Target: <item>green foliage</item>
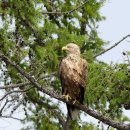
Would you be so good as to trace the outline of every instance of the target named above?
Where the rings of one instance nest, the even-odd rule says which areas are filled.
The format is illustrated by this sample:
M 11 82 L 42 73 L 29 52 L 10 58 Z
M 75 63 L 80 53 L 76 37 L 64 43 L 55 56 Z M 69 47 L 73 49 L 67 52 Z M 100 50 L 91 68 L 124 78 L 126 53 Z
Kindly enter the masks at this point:
M 129 78 L 127 75 L 127 66 L 126 64 L 122 64 L 118 65 L 119 64 L 114 65 L 110 65 L 112 66 L 103 63 L 97 62 L 99 63 L 93 63 L 89 64 L 89 79 L 87 87 L 89 93 L 86 93 L 86 103 L 88 103 L 92 108 L 100 111 L 107 115 L 112 116 L 110 117 L 120 119 L 120 117 L 122 113 L 122 105 L 129 102 L 130 99 L 129 90 L 130 92 L 129 87 L 130 83 Z
M 53 1 L 43 0 L 8 0 L 4 1 L 0 1 L 1 8 L 0 9 L 0 21 L 2 25 L 0 28 L 0 51 L 7 56 L 16 63 L 22 68 L 36 79 L 42 86 L 51 90 L 52 91 L 54 90 L 61 94 L 61 86 L 59 80 L 58 74 L 51 75 L 52 73 L 57 71 L 61 58 L 62 60 L 63 55 L 61 51 L 62 46 L 63 46 L 70 42 L 74 42 L 81 47 L 85 46 L 84 51 L 81 56 L 88 60 L 89 66 L 88 80 L 87 87 L 87 91 L 85 97 L 85 101 L 88 106 L 100 112 L 105 115 L 117 120 L 122 121 L 127 121 L 128 119 L 122 115 L 122 106 L 130 101 L 130 97 L 129 93 L 130 89 L 130 82 L 127 68 L 127 64 L 111 65 L 96 61 L 93 56 L 97 54 L 103 50 L 103 46 L 105 43 L 98 35 L 97 30 L 99 21 L 104 20 L 104 17 L 100 15 L 99 11 L 105 0 L 89 0 L 86 4 L 70 13 L 65 13 L 74 9 L 84 2 L 84 0 L 79 1 L 75 0 L 68 1 L 62 0 Z M 31 122 L 33 126 L 26 126 L 28 127 L 21 130 L 27 130 L 31 129 L 40 130 L 58 130 L 62 129 L 62 125 L 59 122 L 59 118 L 56 114 L 57 111 L 64 119 L 66 116 L 61 109 L 59 101 L 54 101 L 46 95 L 33 88 L 22 95 L 22 102 L 20 106 L 23 108 L 26 117 L 24 123 Z M 16 69 L 11 66 L 11 65 L 0 62 L 1 67 L 0 68 L 2 73 L 1 80 L 3 80 L 5 85 L 10 83 L 15 84 L 19 83 L 26 82 L 26 79 L 18 73 Z M 83 130 L 97 130 L 98 128 L 92 124 L 85 123 L 76 121 L 73 125 L 73 129 L 76 130 L 82 129 Z M 32 87 L 32 85 L 28 85 L 26 86 L 15 89 L 18 90 L 24 90 L 27 88 Z M 63 13 L 55 14 L 54 12 L 63 12 Z M 13 94 L 14 97 L 19 94 Z M 13 98 L 12 95 L 7 98 Z M 44 12 L 52 12 L 54 13 L 46 13 Z M 40 78 L 43 76 L 45 78 Z

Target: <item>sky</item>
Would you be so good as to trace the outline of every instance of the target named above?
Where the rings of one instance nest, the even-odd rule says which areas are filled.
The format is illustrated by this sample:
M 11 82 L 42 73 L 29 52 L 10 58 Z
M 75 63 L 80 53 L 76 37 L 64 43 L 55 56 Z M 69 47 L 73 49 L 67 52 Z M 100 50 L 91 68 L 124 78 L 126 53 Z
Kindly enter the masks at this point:
M 100 11 L 102 15 L 106 17 L 106 20 L 101 22 L 99 25 L 99 29 L 98 30 L 100 37 L 104 39 L 105 41 L 109 41 L 111 43 L 107 46 L 104 47 L 107 48 L 111 46 L 112 45 L 117 42 L 125 36 L 129 34 L 130 34 L 130 13 L 129 15 L 130 9 L 130 0 L 107 0 L 107 3 L 104 4 L 106 5 L 102 7 L 101 11 Z M 130 38 L 128 38 L 125 40 L 116 47 L 103 55 L 97 58 L 104 61 L 108 63 L 112 62 L 111 61 L 115 63 L 119 63 L 124 62 L 124 58 L 122 54 L 123 51 L 130 51 L 130 42 L 127 41 L 130 41 Z
M 110 44 L 104 47 L 107 48 L 111 46 L 115 43 L 117 42 L 125 36 L 129 34 L 130 34 L 130 0 L 108 0 L 105 4 L 101 9 L 101 14 L 106 17 L 106 20 L 101 22 L 99 25 L 98 34 L 99 32 L 100 37 L 104 39 L 107 43 L 108 40 L 110 43 Z M 123 51 L 130 51 L 130 42 L 130 38 L 128 38 L 120 44 L 118 46 L 106 53 L 101 56 L 98 57 L 98 59 L 108 63 L 112 62 L 117 63 L 119 63 L 124 62 L 124 58 L 122 54 Z M 20 130 L 21 127 L 22 129 L 22 125 L 18 120 L 0 118 L 0 130 Z M 21 117 L 21 112 L 17 112 L 16 115 L 17 117 Z M 124 111 L 125 115 L 130 115 L 130 111 Z M 94 120 L 88 116 L 87 115 L 87 119 L 93 122 Z

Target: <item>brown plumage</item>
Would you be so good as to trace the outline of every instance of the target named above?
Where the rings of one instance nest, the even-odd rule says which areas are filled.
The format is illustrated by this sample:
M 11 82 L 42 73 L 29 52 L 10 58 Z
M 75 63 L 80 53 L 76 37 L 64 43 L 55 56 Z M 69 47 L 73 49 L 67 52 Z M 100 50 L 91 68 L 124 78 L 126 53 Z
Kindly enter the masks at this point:
M 86 84 L 87 68 L 87 61 L 80 57 L 80 49 L 77 45 L 73 43 L 70 43 L 61 49 L 64 50 L 67 52 L 67 56 L 61 60 L 59 71 L 60 77 L 62 88 L 62 94 L 67 97 L 68 96 L 67 100 L 70 100 L 74 102 L 77 101 L 82 104 L 83 104 L 85 89 Z M 68 114 L 72 120 L 76 119 L 76 118 L 78 114 L 78 110 L 72 105 L 68 105 L 67 103 Z

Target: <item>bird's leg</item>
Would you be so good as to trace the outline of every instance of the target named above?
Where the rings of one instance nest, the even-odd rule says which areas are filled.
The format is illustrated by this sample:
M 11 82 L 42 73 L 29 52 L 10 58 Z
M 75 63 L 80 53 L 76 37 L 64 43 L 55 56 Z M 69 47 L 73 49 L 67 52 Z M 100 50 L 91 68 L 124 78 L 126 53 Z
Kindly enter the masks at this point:
M 80 102 L 75 99 L 73 102 L 73 104 L 78 103 Z
M 69 94 L 65 95 L 62 95 L 68 103 L 69 100 L 71 100 L 71 96 L 70 98 Z

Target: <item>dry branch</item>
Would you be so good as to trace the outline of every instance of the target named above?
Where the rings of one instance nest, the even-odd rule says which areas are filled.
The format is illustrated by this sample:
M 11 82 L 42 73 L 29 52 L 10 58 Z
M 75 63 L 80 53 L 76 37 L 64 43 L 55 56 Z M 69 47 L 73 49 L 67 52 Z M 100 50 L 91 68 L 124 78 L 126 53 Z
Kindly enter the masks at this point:
M 112 46 L 105 50 L 94 56 L 93 58 L 95 58 L 103 54 L 112 49 L 118 45 L 123 41 L 129 37 L 130 37 L 130 34 L 127 35 L 121 39 L 121 40 L 117 42 Z
M 4 104 L 0 110 L 0 116 L 1 116 L 3 111 L 5 107 L 9 101 L 7 99 Z
M 3 116 L 5 115 L 1 116 L 0 117 L 1 118 L 9 118 L 14 119 L 19 121 L 23 121 L 25 119 L 21 119 L 11 116 L 7 116 L 9 115 L 5 116 L 7 115 Z
M 17 69 L 19 73 L 25 77 L 39 90 L 48 95 L 49 95 L 49 96 L 64 102 L 66 103 L 65 99 L 61 96 L 58 94 L 47 89 L 46 89 L 39 84 L 36 80 L 27 73 L 18 65 L 13 62 L 5 56 L 4 55 L 0 53 L 0 58 L 5 62 L 11 65 L 16 69 Z M 104 123 L 109 125 L 120 130 L 130 130 L 130 125 L 125 125 L 127 124 L 117 122 L 113 120 L 110 118 L 106 117 L 103 115 L 89 108 L 85 105 L 79 104 L 74 104 L 74 106 L 90 115 L 91 116 L 103 122 Z M 71 102 L 67 102 L 68 104 L 72 104 Z

